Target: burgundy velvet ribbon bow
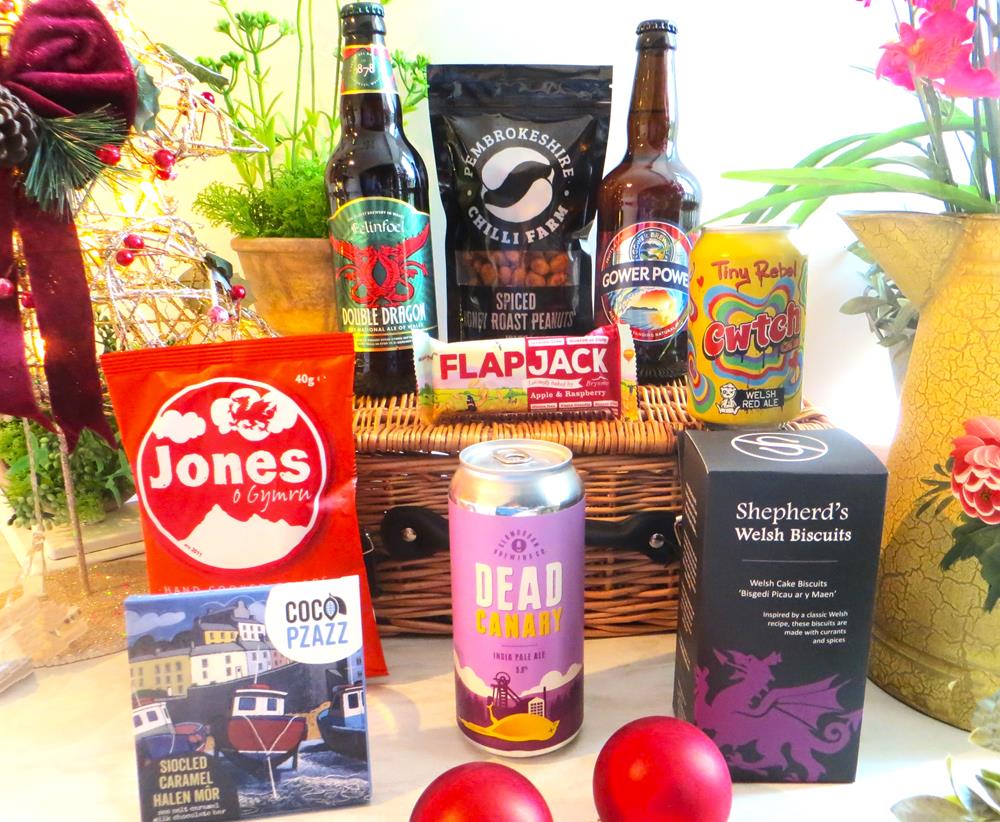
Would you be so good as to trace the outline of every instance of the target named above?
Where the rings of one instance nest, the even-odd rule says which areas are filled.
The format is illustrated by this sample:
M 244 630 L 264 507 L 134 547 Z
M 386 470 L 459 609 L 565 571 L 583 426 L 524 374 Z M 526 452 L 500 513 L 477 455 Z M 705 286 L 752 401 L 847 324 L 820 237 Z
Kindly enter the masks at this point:
M 25 195 L 12 169 L 0 169 L 0 275 L 17 282 L 18 271 L 13 254 L 13 231 L 19 233 L 39 327 L 45 349 L 44 366 L 53 417 L 63 431 L 72 450 L 85 426 L 114 443 L 112 432 L 103 412 L 102 394 L 96 359 L 94 324 L 88 284 L 75 224 L 69 216 L 47 213 Z M 15 94 L 39 116 L 47 118 L 71 116 L 107 107 L 122 118 L 124 131 L 133 123 L 137 104 L 136 78 L 126 51 L 106 19 L 90 0 L 40 0 L 30 5 L 16 25 L 7 56 L 0 54 L 0 83 Z M 37 405 L 27 364 L 18 299 L 0 299 L 0 413 L 29 418 L 51 430 L 53 424 Z

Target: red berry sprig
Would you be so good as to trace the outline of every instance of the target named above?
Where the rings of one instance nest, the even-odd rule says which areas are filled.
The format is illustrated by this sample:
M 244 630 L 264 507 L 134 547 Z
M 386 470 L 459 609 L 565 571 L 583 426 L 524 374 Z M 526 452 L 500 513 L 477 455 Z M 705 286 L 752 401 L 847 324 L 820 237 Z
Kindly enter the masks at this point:
M 31 293 L 27 292 L 21 295 L 20 300 L 22 307 L 29 310 L 35 308 L 35 302 Z
M 16 291 L 16 287 L 12 281 L 6 278 L 0 278 L 0 299 L 8 299 L 14 295 Z
M 216 101 L 215 95 L 209 91 L 205 91 L 201 93 L 201 97 L 209 103 L 214 105 Z
M 245 287 L 237 284 L 232 286 L 231 291 L 231 296 L 233 300 L 238 301 L 242 301 L 246 296 L 247 292 Z
M 140 250 L 144 249 L 145 245 L 143 237 L 137 234 L 132 233 L 127 235 L 123 240 L 123 244 L 127 249 L 136 250 Z
M 115 259 L 120 266 L 126 267 L 132 264 L 136 257 L 135 253 L 133 251 L 126 249 L 122 249 L 117 252 Z
M 167 149 L 158 149 L 153 155 L 153 161 L 156 166 L 161 169 L 169 169 L 173 167 L 176 161 L 176 155 L 171 151 Z
M 120 162 L 122 157 L 121 148 L 112 144 L 106 144 L 95 150 L 95 155 L 104 164 L 110 166 L 117 166 Z

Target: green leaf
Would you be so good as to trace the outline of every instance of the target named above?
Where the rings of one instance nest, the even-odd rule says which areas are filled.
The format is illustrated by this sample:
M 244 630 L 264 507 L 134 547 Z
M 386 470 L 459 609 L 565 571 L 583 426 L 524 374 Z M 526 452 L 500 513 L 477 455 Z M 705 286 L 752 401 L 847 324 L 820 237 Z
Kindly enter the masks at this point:
M 158 42 L 156 46 L 164 51 L 198 81 L 207 85 L 218 91 L 225 90 L 229 84 L 229 78 L 219 72 L 213 70 L 183 55 L 168 45 Z
M 891 811 L 900 822 L 975 822 L 961 806 L 941 797 L 931 796 L 916 796 L 899 802 L 892 806 Z
M 953 534 L 956 538 L 953 546 L 941 561 L 940 565 L 943 570 L 949 570 L 956 562 L 974 557 L 979 558 L 990 549 L 996 546 L 1000 546 L 1000 526 L 988 526 L 983 523 L 984 527 L 969 531 L 963 531 L 961 526 L 953 530 Z
M 976 778 L 984 793 L 984 797 L 990 804 L 991 808 L 995 813 L 1000 811 L 1000 781 L 985 775 L 982 771 Z
M 849 315 L 863 314 L 885 303 L 876 297 L 862 296 L 849 299 L 840 308 L 841 313 Z
M 724 173 L 722 177 L 747 181 L 796 185 L 826 185 L 839 186 L 841 190 L 832 193 L 855 193 L 873 185 L 899 193 L 921 194 L 952 204 L 972 213 L 992 212 L 994 208 L 991 202 L 982 198 L 973 187 L 953 185 L 905 174 L 853 167 L 827 167 L 804 169 L 769 169 Z
M 894 190 L 883 185 L 858 184 L 847 190 L 844 185 L 837 183 L 822 185 L 801 185 L 793 189 L 782 190 L 777 193 L 765 195 L 715 217 L 706 222 L 713 222 L 734 217 L 763 209 L 773 209 L 779 207 L 777 213 L 781 212 L 784 208 L 797 202 L 844 193 L 866 193 L 889 192 Z M 734 172 L 722 176 L 728 176 Z
M 949 507 L 954 500 L 954 498 L 951 494 L 947 494 L 939 503 L 935 511 L 935 515 L 940 515 L 945 510 Z
M 160 91 L 150 75 L 142 64 L 130 55 L 137 83 L 137 107 L 134 122 L 135 129 L 140 132 L 148 132 L 155 128 L 157 116 L 160 110 L 159 99 Z

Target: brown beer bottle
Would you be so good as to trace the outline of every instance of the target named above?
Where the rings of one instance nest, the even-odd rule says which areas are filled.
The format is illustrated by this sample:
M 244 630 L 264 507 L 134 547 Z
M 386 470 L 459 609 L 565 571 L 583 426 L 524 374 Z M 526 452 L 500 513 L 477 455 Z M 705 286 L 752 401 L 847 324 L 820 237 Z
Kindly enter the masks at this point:
M 692 243 L 689 233 L 698 225 L 701 194 L 697 181 L 676 156 L 677 123 L 674 60 L 677 27 L 665 20 L 649 20 L 638 25 L 638 58 L 627 127 L 628 147 L 622 163 L 604 178 L 598 196 L 598 253 L 595 283 L 595 314 L 598 324 L 623 321 L 631 326 L 636 345 L 638 376 L 641 383 L 661 383 L 686 372 L 689 259 Z
M 437 326 L 430 233 L 428 180 L 425 165 L 402 131 L 402 105 L 395 85 L 390 54 L 385 44 L 384 8 L 378 3 L 351 3 L 342 8 L 343 43 L 340 115 L 342 136 L 327 166 L 326 183 L 331 212 L 330 233 L 336 280 L 337 313 L 340 330 L 354 334 L 356 355 L 355 393 L 380 396 L 411 392 L 415 385 L 411 332 L 417 328 L 436 336 Z

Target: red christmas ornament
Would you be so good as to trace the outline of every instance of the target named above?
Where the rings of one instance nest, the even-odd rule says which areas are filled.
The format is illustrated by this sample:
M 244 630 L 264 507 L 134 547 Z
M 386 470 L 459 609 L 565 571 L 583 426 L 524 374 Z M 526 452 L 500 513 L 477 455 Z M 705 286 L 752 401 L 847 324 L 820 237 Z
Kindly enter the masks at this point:
M 133 251 L 126 249 L 122 249 L 117 252 L 115 260 L 120 266 L 128 266 L 132 264 L 136 257 L 135 253 Z
M 233 285 L 231 289 L 231 296 L 234 300 L 238 301 L 244 299 L 246 296 L 247 292 L 245 287 L 241 285 Z
M 153 161 L 156 166 L 161 169 L 168 169 L 172 168 L 176 161 L 176 157 L 174 153 L 166 149 L 159 149 L 153 155 Z
M 649 716 L 628 723 L 615 732 L 604 745 L 595 764 L 593 786 L 595 803 L 602 822 L 724 822 L 728 819 L 732 802 L 732 782 L 725 759 L 710 738 L 694 726 L 681 720 L 664 716 Z
M 209 91 L 201 92 L 201 97 L 211 104 L 215 103 L 216 99 L 213 93 Z
M 122 156 L 120 147 L 110 144 L 105 144 L 95 151 L 96 156 L 103 164 L 110 166 L 115 166 L 119 164 Z
M 31 293 L 26 293 L 21 294 L 20 300 L 22 307 L 26 309 L 33 309 L 35 306 L 35 302 L 33 297 Z
M 141 250 L 145 247 L 144 239 L 139 234 L 129 234 L 123 239 L 123 244 L 126 248 L 134 250 Z
M 216 305 L 209 309 L 207 317 L 212 324 L 221 324 L 229 321 L 230 318 L 229 313 L 226 309 L 221 306 Z
M 421 795 L 411 813 L 410 822 L 439 822 L 446 819 L 455 822 L 552 822 L 552 815 L 542 795 L 526 777 L 509 767 L 492 762 L 472 762 L 455 767 L 443 773 L 430 783 Z

